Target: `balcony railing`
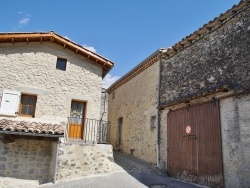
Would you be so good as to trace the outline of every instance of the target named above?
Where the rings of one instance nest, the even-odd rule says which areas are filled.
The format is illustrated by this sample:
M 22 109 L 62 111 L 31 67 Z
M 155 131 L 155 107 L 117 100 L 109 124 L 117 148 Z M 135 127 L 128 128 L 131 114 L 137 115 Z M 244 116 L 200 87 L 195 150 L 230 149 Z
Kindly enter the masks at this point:
M 83 120 L 82 118 L 68 117 L 68 121 L 66 133 L 65 137 L 70 140 L 76 140 L 81 141 L 85 143 L 109 143 L 109 138 L 110 122 L 101 120 L 85 118 Z

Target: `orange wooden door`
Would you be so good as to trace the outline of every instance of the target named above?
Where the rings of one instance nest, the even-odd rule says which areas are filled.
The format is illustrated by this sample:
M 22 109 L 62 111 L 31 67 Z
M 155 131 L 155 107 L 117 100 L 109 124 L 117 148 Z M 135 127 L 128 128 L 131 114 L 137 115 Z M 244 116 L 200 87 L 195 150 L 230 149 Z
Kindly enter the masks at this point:
M 86 104 L 83 102 L 76 101 L 72 101 L 71 106 L 71 111 L 69 121 L 69 138 L 72 139 L 83 139 L 84 124 L 84 120 L 85 108 Z

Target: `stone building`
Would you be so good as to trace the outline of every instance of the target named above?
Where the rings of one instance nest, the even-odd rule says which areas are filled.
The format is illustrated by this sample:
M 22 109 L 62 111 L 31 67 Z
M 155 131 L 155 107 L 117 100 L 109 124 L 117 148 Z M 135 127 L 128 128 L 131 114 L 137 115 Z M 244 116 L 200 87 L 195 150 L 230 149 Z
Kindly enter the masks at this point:
M 100 119 L 102 79 L 114 65 L 111 61 L 97 54 L 92 52 L 73 42 L 53 32 L 41 32 L 37 33 L 0 33 L 0 100 L 1 104 L 0 111 L 0 175 L 14 178 L 38 180 L 43 183 L 59 179 L 77 177 L 84 175 L 109 172 L 113 170 L 112 163 L 112 147 L 109 145 L 95 145 L 98 141 L 98 128 L 104 124 Z
M 145 61 L 125 75 L 108 89 L 109 96 L 109 119 L 111 123 L 111 140 L 114 147 L 120 147 L 126 154 L 131 150 L 135 156 L 148 162 L 157 161 L 158 168 L 165 170 L 172 177 L 214 187 L 250 187 L 250 163 L 249 159 L 250 153 L 250 117 L 249 113 L 250 105 L 249 85 L 250 81 L 250 0 L 243 0 L 230 9 L 205 25 L 170 48 L 159 50 L 155 58 L 155 62 L 150 66 L 145 66 Z M 155 113 L 158 118 L 155 137 L 149 137 L 149 126 L 151 117 L 150 110 L 152 106 L 152 111 L 158 109 Z M 149 149 L 159 151 L 152 155 L 146 152 Z M 143 88 L 143 83 L 148 84 Z M 155 71 L 151 70 L 155 66 Z M 155 74 L 155 78 L 150 76 Z M 154 146 L 149 144 L 154 142 Z
M 110 142 L 115 150 L 121 150 L 125 153 L 133 155 L 145 161 L 155 164 L 157 163 L 157 123 L 158 115 L 157 113 L 158 97 L 159 62 L 160 49 L 154 53 L 125 75 L 112 85 L 107 91 L 109 95 L 108 115 L 108 119 L 111 123 Z

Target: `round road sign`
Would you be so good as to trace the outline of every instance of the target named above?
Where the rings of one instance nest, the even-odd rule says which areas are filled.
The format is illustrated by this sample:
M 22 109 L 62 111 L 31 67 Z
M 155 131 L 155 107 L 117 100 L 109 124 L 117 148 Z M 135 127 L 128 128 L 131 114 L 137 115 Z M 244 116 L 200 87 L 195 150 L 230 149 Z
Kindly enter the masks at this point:
M 187 125 L 189 126 L 186 126 L 185 130 L 186 132 L 186 134 L 190 134 L 191 132 L 191 126 Z

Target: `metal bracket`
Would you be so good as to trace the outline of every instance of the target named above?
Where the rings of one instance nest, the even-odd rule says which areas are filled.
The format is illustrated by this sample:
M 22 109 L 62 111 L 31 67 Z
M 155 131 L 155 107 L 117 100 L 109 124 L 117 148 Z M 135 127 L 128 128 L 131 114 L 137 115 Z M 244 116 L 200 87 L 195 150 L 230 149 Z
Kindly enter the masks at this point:
M 197 136 L 195 135 L 185 135 L 181 137 L 187 137 L 191 139 L 197 139 Z

